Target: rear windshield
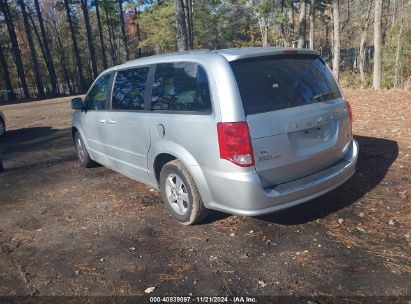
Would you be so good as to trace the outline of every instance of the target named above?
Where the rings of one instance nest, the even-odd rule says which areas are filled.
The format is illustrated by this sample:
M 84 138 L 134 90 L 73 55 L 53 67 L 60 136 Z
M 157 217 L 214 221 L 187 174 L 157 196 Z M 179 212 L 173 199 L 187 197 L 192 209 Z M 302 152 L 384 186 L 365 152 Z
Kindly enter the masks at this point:
M 321 60 L 316 56 L 269 56 L 235 61 L 231 62 L 231 66 L 237 81 L 244 109 L 246 115 L 261 113 L 305 105 L 337 98 L 341 97 L 338 87 L 332 75 L 329 70 Z

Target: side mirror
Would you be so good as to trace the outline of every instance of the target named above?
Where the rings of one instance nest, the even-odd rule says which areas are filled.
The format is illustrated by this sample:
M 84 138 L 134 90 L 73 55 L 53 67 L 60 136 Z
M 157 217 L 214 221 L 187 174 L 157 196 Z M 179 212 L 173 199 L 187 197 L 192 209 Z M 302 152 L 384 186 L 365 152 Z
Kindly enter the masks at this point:
M 83 101 L 81 97 L 76 97 L 71 100 L 71 105 L 72 109 L 77 110 L 82 110 L 84 109 L 84 105 Z

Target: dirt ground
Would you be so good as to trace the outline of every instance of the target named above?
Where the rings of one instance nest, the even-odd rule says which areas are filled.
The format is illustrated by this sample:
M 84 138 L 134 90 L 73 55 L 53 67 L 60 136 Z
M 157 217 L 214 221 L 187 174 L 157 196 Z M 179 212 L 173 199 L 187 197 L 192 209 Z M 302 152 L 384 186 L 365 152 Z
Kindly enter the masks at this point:
M 70 133 L 71 113 L 69 97 L 0 107 L 9 120 L 7 136 L 0 141 L 0 152 L 5 170 L 0 176 L 0 295 L 142 295 L 147 287 L 156 287 L 152 295 L 274 295 L 411 296 L 411 93 L 402 91 L 345 90 L 346 97 L 352 104 L 354 115 L 354 133 L 361 146 L 356 175 L 343 186 L 321 197 L 300 206 L 267 216 L 252 218 L 240 217 L 214 212 L 201 225 L 186 227 L 175 222 L 167 212 L 157 191 L 105 168 L 81 169 L 76 161 Z

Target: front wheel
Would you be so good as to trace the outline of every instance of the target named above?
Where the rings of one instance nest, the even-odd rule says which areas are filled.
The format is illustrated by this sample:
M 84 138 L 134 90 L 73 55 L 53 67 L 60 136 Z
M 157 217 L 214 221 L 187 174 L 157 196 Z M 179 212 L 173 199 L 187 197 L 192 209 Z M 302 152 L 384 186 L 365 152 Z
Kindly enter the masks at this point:
M 80 132 L 76 132 L 74 136 L 74 144 L 76 149 L 77 155 L 77 157 L 80 163 L 80 166 L 84 168 L 89 168 L 97 166 L 98 164 L 91 159 L 82 139 L 79 133 Z
M 164 165 L 160 174 L 160 187 L 162 198 L 167 208 L 173 217 L 179 222 L 185 225 L 191 225 L 199 222 L 207 216 L 209 210 L 205 208 L 201 200 L 199 192 L 191 175 L 183 164 L 178 160 L 174 160 Z
M 5 136 L 6 128 L 6 127 L 4 122 L 0 117 L 0 136 L 1 138 L 4 134 Z

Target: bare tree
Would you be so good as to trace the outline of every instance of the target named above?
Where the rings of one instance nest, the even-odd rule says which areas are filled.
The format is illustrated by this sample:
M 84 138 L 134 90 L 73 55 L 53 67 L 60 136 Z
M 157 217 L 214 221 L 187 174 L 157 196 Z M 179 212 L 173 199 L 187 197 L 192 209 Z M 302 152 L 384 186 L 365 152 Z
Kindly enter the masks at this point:
M 126 51 L 126 60 L 129 60 L 129 54 L 128 41 L 125 29 L 125 24 L 124 20 L 123 7 L 122 9 L 123 0 L 118 0 L 119 10 L 119 15 L 121 28 L 122 34 L 123 43 Z
M 193 47 L 193 29 L 192 10 L 192 0 L 183 0 L 184 7 L 185 13 L 185 22 L 187 34 L 189 49 L 192 49 Z
M 108 4 L 107 0 L 103 0 L 104 6 L 103 8 L 105 12 L 106 24 L 107 24 L 109 37 L 110 51 L 112 59 L 112 64 L 115 65 L 117 64 L 117 51 L 116 44 L 114 40 L 114 34 L 112 22 L 110 15 L 109 17 L 108 8 Z
M 26 99 L 30 99 L 30 95 L 28 89 L 25 73 L 21 56 L 20 48 L 18 42 L 15 30 L 7 0 L 0 0 L 0 8 L 3 13 L 6 23 L 14 56 L 13 57 L 16 65 L 17 71 L 23 90 L 24 96 Z
M 367 0 L 367 6 L 363 13 L 362 17 L 361 32 L 360 40 L 359 61 L 359 67 L 361 83 L 361 87 L 364 88 L 365 86 L 365 73 L 364 69 L 365 61 L 365 51 L 367 36 L 370 20 L 370 14 L 372 6 L 372 0 Z
M 0 64 L 2 69 L 3 75 L 4 80 L 7 92 L 7 99 L 8 101 L 12 101 L 16 100 L 16 96 L 13 89 L 10 77 L 7 61 L 3 49 L 1 42 L 0 44 Z
M 38 92 L 38 96 L 41 98 L 45 98 L 45 95 L 43 83 L 40 71 L 40 67 L 38 61 L 37 53 L 34 44 L 32 36 L 31 28 L 27 14 L 25 4 L 23 0 L 18 0 L 18 3 L 21 9 L 22 14 L 24 23 L 24 26 L 29 47 L 30 51 L 31 58 L 33 66 L 34 73 L 36 86 Z
M 59 62 L 62 69 L 64 79 L 65 79 L 69 92 L 70 95 L 74 94 L 74 92 L 70 79 L 70 75 L 67 68 L 68 66 L 66 59 L 65 50 L 62 44 L 59 31 L 57 30 L 57 26 L 56 21 L 54 17 L 52 17 L 50 22 L 49 25 L 52 30 L 53 30 L 54 36 L 55 37 L 54 41 L 56 45 Z
M 141 39 L 141 32 L 139 18 L 139 12 L 135 6 L 134 8 L 135 19 L 136 27 L 137 40 L 138 46 L 138 51 L 137 56 L 139 59 L 142 55 L 142 50 L 140 45 Z
M 340 26 L 339 5 L 339 0 L 332 0 L 332 5 L 333 27 L 333 62 L 332 66 L 333 68 L 333 72 L 337 80 L 339 79 L 340 56 Z
M 382 9 L 382 0 L 375 0 L 374 13 L 374 58 L 373 81 L 373 86 L 374 90 L 381 90 L 381 59 L 382 37 L 381 29 Z
M 39 1 L 37 0 L 34 1 L 36 12 L 37 17 L 40 27 L 40 28 L 44 50 L 43 56 L 48 70 L 52 93 L 53 95 L 57 95 L 58 93 L 58 85 L 57 78 L 53 61 L 45 29 L 42 15 L 39 3 Z
M 89 19 L 88 6 L 88 1 L 86 0 L 81 0 L 81 5 L 83 13 L 86 30 L 88 47 L 90 55 L 91 63 L 92 67 L 92 71 L 94 79 L 98 77 L 96 58 L 94 44 L 93 40 L 91 27 Z
M 74 26 L 72 21 L 70 8 L 69 5 L 69 0 L 64 0 L 65 10 L 66 8 L 67 19 L 69 26 L 72 40 L 72 44 L 75 57 L 76 61 L 77 69 L 79 76 L 79 82 L 80 90 L 83 92 L 87 91 L 87 84 L 86 84 L 84 76 L 82 67 L 81 58 L 79 52 Z
M 294 38 L 295 40 L 294 34 L 295 36 L 294 29 L 294 5 L 293 0 L 289 0 L 288 17 L 288 24 L 290 35 L 290 41 L 292 45 L 293 47 L 294 45 Z
M 300 0 L 300 6 L 299 25 L 298 45 L 298 48 L 303 48 L 305 44 L 306 26 L 306 0 Z
M 397 37 L 396 56 L 395 60 L 394 73 L 394 88 L 396 88 L 398 84 L 399 79 L 400 63 L 400 59 L 401 41 L 401 37 L 403 29 L 403 25 L 405 20 L 405 12 L 408 10 L 402 10 L 401 15 L 400 25 Z
M 188 50 L 189 46 L 188 35 L 186 25 L 186 20 L 185 13 L 184 4 L 183 0 L 174 0 L 174 4 L 176 13 L 176 18 L 177 32 L 176 34 L 178 50 L 181 51 Z
M 314 49 L 314 45 L 315 21 L 315 0 L 310 0 L 310 9 L 309 28 L 309 35 L 310 45 L 310 49 Z
M 399 32 L 397 38 L 397 42 L 396 55 L 394 71 L 394 88 L 396 88 L 398 84 L 399 68 L 400 53 L 401 45 L 401 36 L 403 28 L 403 24 L 401 22 Z
M 102 60 L 103 68 L 106 69 L 107 69 L 107 64 L 106 51 L 104 43 L 104 39 L 101 21 L 99 5 L 99 0 L 95 0 L 96 13 L 98 29 L 99 33 L 100 46 L 102 55 Z

